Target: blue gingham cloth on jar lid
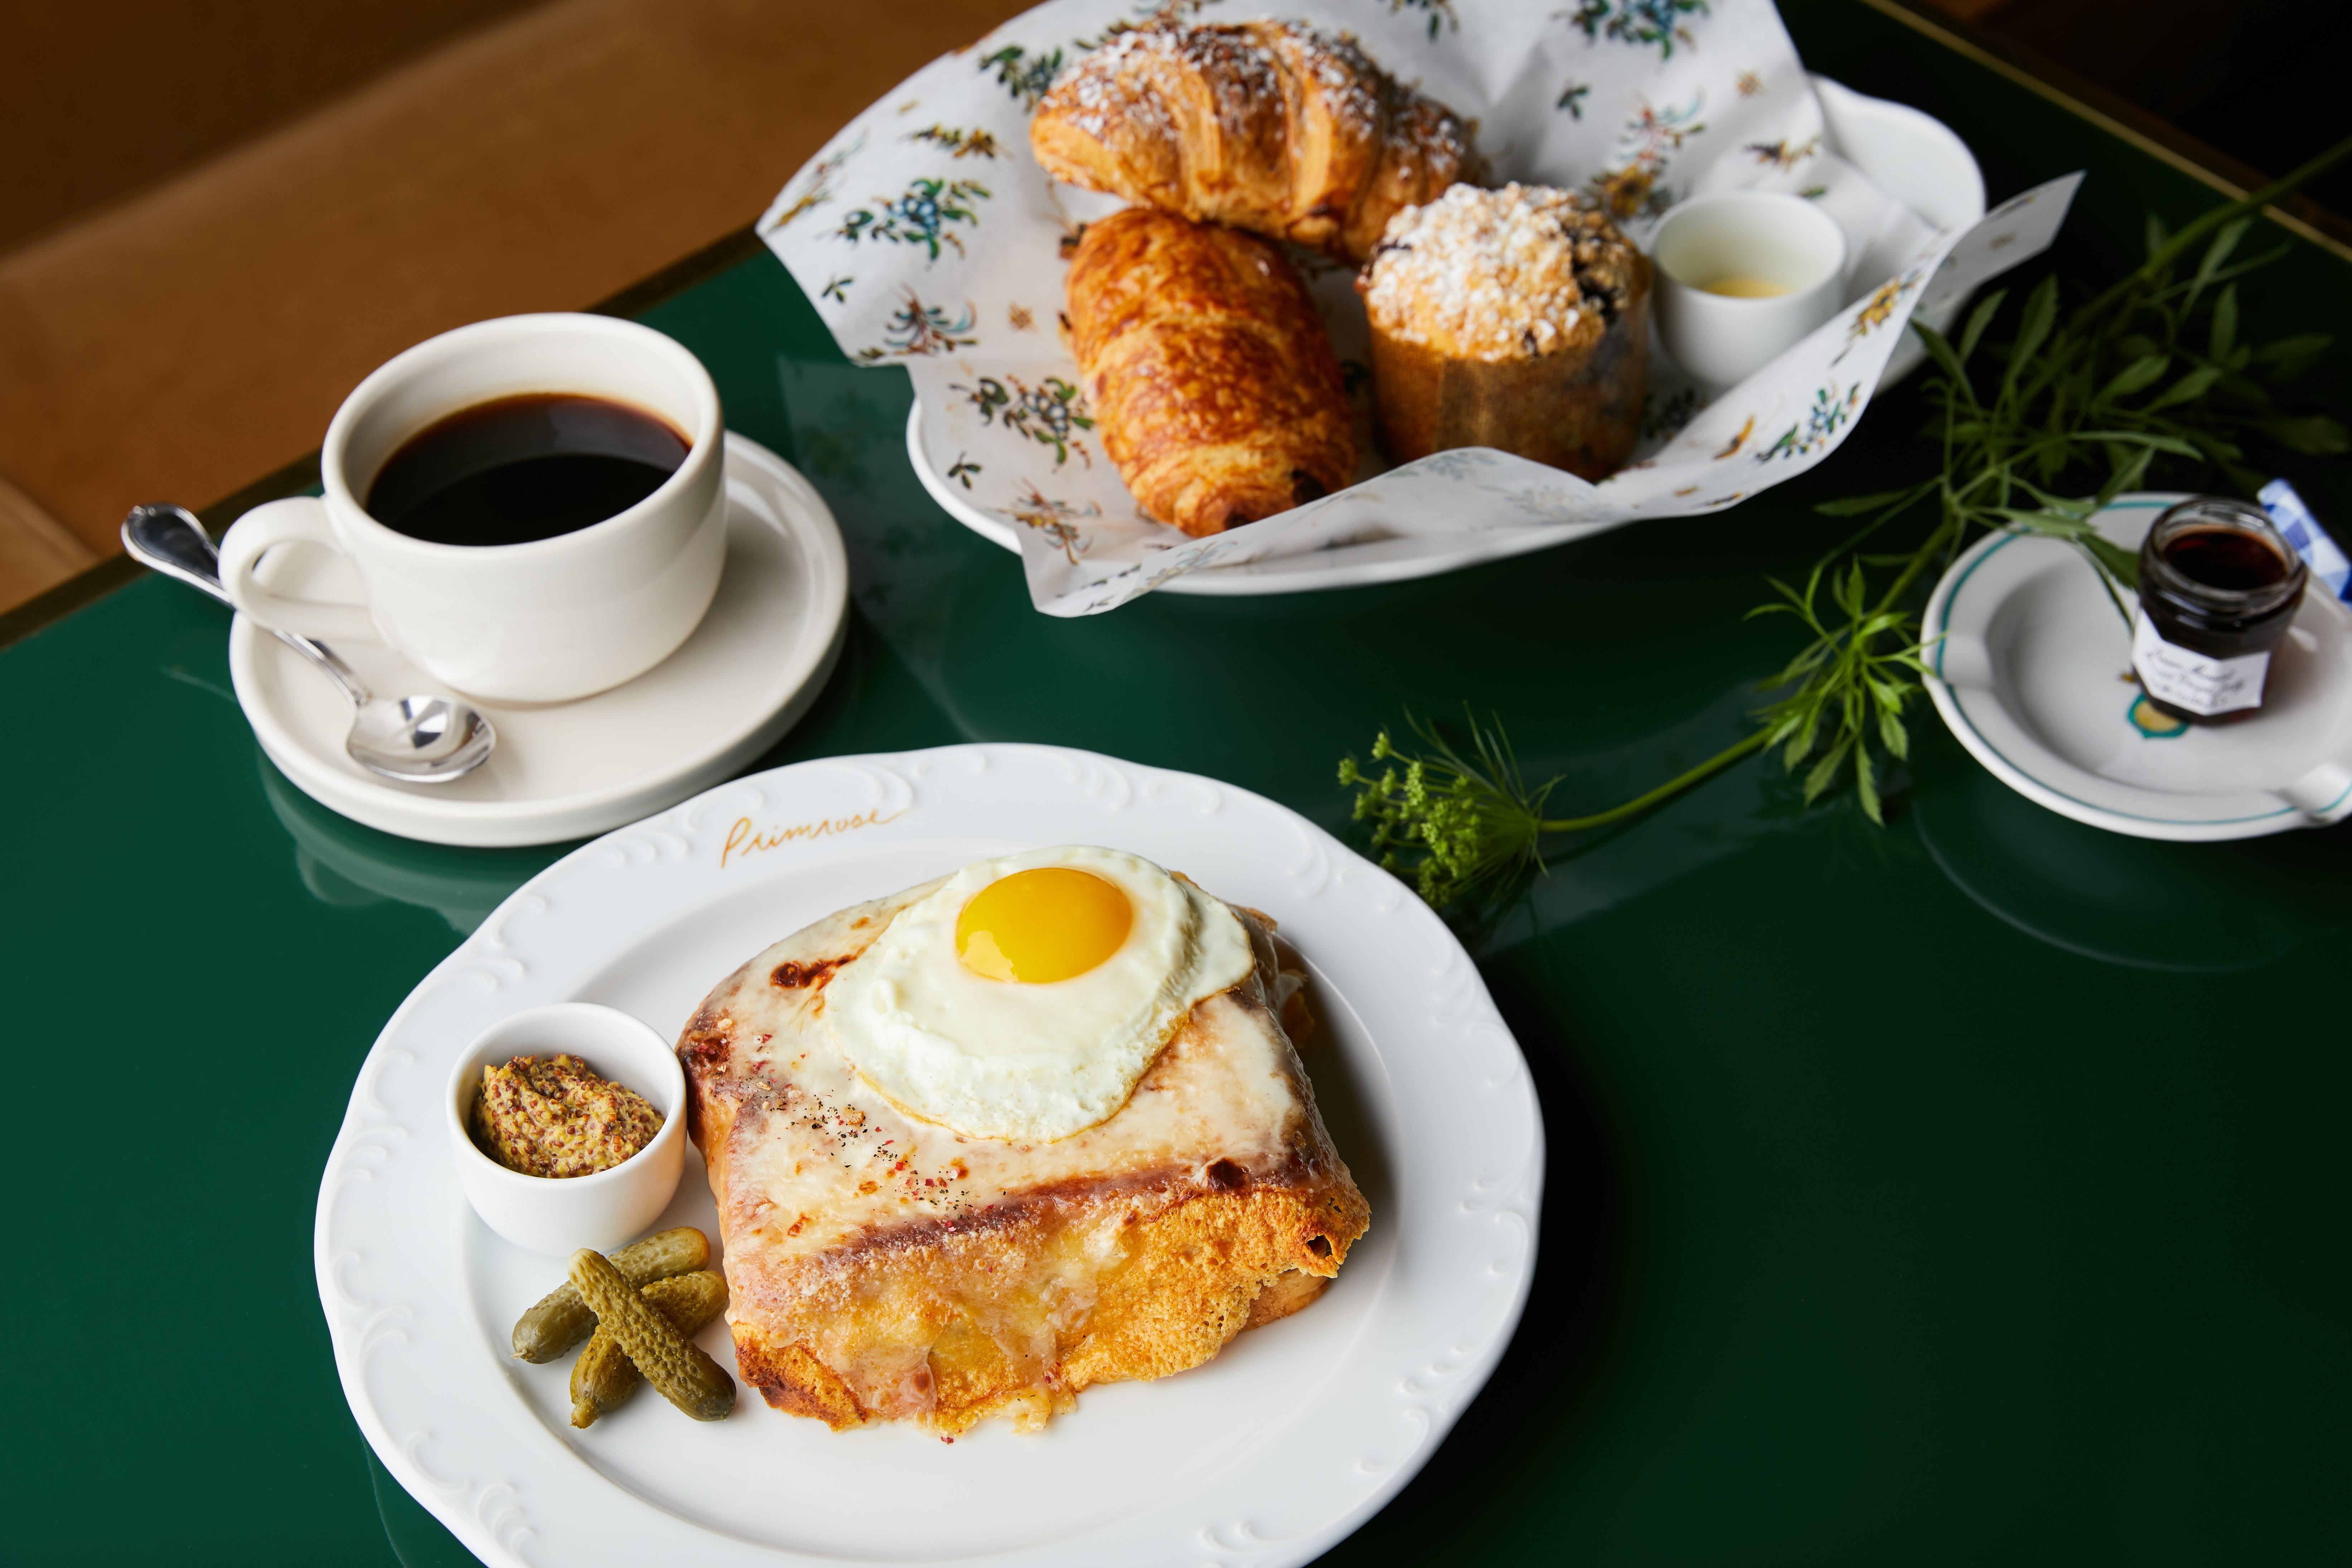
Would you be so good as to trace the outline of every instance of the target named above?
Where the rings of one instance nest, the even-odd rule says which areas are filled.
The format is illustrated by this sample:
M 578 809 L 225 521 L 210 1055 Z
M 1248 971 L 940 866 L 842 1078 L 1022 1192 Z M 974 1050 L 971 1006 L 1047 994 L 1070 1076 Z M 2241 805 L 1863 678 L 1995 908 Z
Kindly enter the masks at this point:
M 2259 491 L 2259 500 L 2285 539 L 2308 565 L 2312 577 L 2326 585 L 2329 593 L 2340 600 L 2352 602 L 2352 562 L 2318 521 L 2287 479 L 2276 478 Z

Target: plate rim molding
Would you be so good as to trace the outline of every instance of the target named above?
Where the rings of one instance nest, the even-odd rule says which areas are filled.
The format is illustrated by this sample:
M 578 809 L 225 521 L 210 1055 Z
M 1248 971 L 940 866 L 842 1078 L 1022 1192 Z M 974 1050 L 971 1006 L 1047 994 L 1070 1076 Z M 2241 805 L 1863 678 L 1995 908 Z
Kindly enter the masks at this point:
M 798 559 L 799 581 L 789 640 L 764 651 L 756 693 L 669 761 L 632 778 L 586 790 L 495 800 L 465 798 L 463 780 L 442 785 L 406 785 L 365 773 L 342 756 L 340 732 L 330 748 L 286 711 L 283 684 L 321 679 L 244 614 L 234 616 L 228 640 L 234 693 L 265 756 L 302 793 L 344 817 L 401 837 L 464 847 L 490 847 L 552 843 L 608 831 L 709 786 L 763 753 L 796 724 L 827 685 L 846 640 L 849 573 L 845 544 L 830 508 L 803 474 L 772 450 L 730 429 L 724 433 L 727 488 L 737 525 L 769 528 Z M 599 704 L 661 674 L 668 660 L 633 682 L 571 702 L 517 710 L 533 721 L 560 713 L 594 723 Z M 392 659 L 419 692 L 446 689 L 385 648 L 370 647 L 368 663 Z M 478 703 L 499 728 L 500 748 L 513 744 L 511 715 L 499 704 Z M 671 660 L 688 654 L 711 624 L 709 616 Z
M 1930 646 L 1924 684 L 1946 726 L 1973 757 L 2004 784 L 2053 812 L 2092 826 L 2137 837 L 2173 842 L 2224 842 L 2336 824 L 2352 815 L 2352 738 L 2305 773 L 2265 785 L 2203 792 L 2153 789 L 2092 772 L 2055 752 L 2034 721 L 2013 711 L 1996 673 L 1957 682 L 1944 678 L 1947 654 L 1958 648 L 1972 665 L 1990 659 L 1988 633 L 2011 595 L 2040 573 L 2029 563 L 2071 549 L 2060 541 L 1995 531 L 1959 555 L 1940 577 L 1922 616 L 1922 639 Z M 2093 518 L 2095 524 L 2131 513 L 2126 527 L 2101 529 L 2115 542 L 2135 549 L 2158 511 L 2189 497 L 2188 492 L 2142 492 L 2123 493 Z M 2307 594 L 2297 617 L 2298 629 L 2314 617 L 2331 617 L 2337 644 L 2352 637 L 2352 617 L 2322 593 Z M 2339 689 L 2352 675 L 2339 645 L 2336 658 L 2319 660 L 2325 682 Z M 2307 805 L 2289 795 L 2303 781 L 2334 782 L 2336 773 L 2343 778 Z M 2115 711 L 2119 718 L 2131 705 L 2118 682 Z M 2187 803 L 2217 802 L 2216 810 L 2200 816 Z
M 916 1458 L 932 1495 L 982 1484 L 987 1457 L 1024 1480 L 1058 1432 L 1090 1452 L 1110 1434 L 1122 1467 L 1185 1458 L 1171 1487 L 1107 1513 L 1068 1484 L 1050 1489 L 1067 1520 L 1046 1519 L 1022 1542 L 975 1543 L 970 1555 L 1006 1568 L 1070 1568 L 1112 1560 L 1141 1568 L 1289 1568 L 1315 1558 L 1370 1519 L 1418 1471 L 1498 1363 L 1517 1328 L 1533 1279 L 1546 1160 L 1542 1114 L 1527 1062 L 1461 942 L 1410 889 L 1288 807 L 1235 785 L 1061 747 L 979 743 L 803 762 L 738 779 L 574 850 L 522 885 L 401 1003 L 366 1056 L 319 1184 L 313 1246 L 317 1286 L 346 1401 L 383 1465 L 470 1550 L 493 1565 L 637 1563 L 651 1551 L 690 1552 L 708 1568 L 827 1561 L 784 1504 L 693 1458 L 743 1441 L 739 1472 L 808 1432 L 821 1462 L 904 1493 Z M 1307 1047 L 1313 1072 L 1342 1072 L 1362 1117 L 1355 1151 L 1381 1177 L 1354 1297 L 1349 1270 L 1285 1341 L 1253 1342 L 1300 1369 L 1256 1406 L 1218 1403 L 1260 1383 L 1181 1384 L 1216 1373 L 1220 1361 L 1155 1385 L 1108 1384 L 1033 1439 L 1008 1432 L 950 1448 L 897 1427 L 837 1434 L 766 1408 L 747 1387 L 730 1421 L 703 1427 L 656 1405 L 578 1434 L 561 1424 L 562 1366 L 517 1369 L 468 1272 L 500 1247 L 467 1209 L 437 1117 L 450 1064 L 483 1026 L 520 1009 L 627 984 L 713 985 L 750 953 L 711 951 L 713 930 L 767 920 L 771 900 L 830 899 L 839 880 L 892 874 L 919 859 L 957 864 L 1031 841 L 1118 843 L 1276 916 L 1312 973 L 1331 1043 Z M 605 1472 L 635 1417 L 652 1454 L 688 1479 L 639 1485 Z M 723 1509 L 777 1508 L 798 1536 L 753 1540 Z M 1248 1434 L 1200 1464 L 1202 1413 Z M 943 1561 L 938 1552 L 874 1542 L 867 1562 Z M 1087 1435 L 1088 1401 L 1123 1394 L 1171 1405 L 1105 1409 Z M 765 832 L 804 822 L 834 825 L 823 832 Z

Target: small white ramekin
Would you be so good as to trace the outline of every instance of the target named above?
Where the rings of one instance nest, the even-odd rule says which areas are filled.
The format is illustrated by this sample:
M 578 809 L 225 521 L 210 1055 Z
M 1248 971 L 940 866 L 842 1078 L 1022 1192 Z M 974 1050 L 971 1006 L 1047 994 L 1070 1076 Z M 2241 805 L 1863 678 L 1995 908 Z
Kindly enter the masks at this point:
M 462 1188 L 478 1216 L 501 1237 L 537 1254 L 566 1257 L 582 1247 L 604 1252 L 640 1237 L 668 1205 L 682 1173 L 687 1088 L 682 1068 L 668 1043 L 631 1015 L 593 1004 L 567 1003 L 528 1009 L 490 1026 L 462 1053 L 452 1069 L 446 1097 L 446 1130 Z M 481 1152 L 467 1131 L 467 1118 L 483 1068 L 521 1055 L 546 1056 L 562 1053 L 581 1057 L 597 1075 L 641 1094 L 664 1116 L 663 1125 L 649 1144 L 618 1166 L 583 1176 L 548 1179 L 513 1172 Z
M 1759 370 L 1836 315 L 1843 297 L 1848 249 L 1843 228 L 1813 202 L 1790 194 L 1735 191 L 1694 198 L 1672 208 L 1653 237 L 1651 249 L 1656 268 L 1655 319 L 1666 354 L 1689 375 L 1712 386 L 1728 387 Z M 1767 279 L 1788 291 L 1769 298 L 1736 298 L 1710 293 L 1705 285 L 1737 273 Z

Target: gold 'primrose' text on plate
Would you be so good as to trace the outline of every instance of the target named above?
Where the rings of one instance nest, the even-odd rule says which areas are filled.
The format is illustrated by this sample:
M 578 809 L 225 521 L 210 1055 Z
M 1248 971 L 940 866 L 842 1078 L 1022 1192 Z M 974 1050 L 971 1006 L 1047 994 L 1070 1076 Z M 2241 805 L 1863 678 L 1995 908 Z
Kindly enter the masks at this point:
M 777 848 L 791 843 L 845 834 L 867 826 L 886 825 L 907 814 L 905 809 L 885 816 L 878 807 L 864 813 L 840 818 L 821 819 L 779 827 L 758 829 L 749 816 L 740 817 L 731 825 L 721 850 L 721 868 L 751 853 Z

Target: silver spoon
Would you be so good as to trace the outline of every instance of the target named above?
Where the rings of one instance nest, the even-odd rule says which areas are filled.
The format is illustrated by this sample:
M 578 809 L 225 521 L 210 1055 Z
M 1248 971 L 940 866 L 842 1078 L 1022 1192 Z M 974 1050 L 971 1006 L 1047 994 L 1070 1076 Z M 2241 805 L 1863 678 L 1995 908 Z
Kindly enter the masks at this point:
M 276 630 L 273 634 L 331 677 L 357 710 L 344 749 L 354 763 L 377 774 L 406 783 L 440 784 L 463 776 L 488 760 L 496 745 L 496 734 L 488 721 L 469 705 L 453 699 L 432 696 L 376 699 L 349 666 L 322 643 L 293 633 Z M 133 507 L 121 527 L 124 549 L 141 563 L 227 604 L 221 584 L 216 549 L 196 519 L 184 509 L 168 503 Z

